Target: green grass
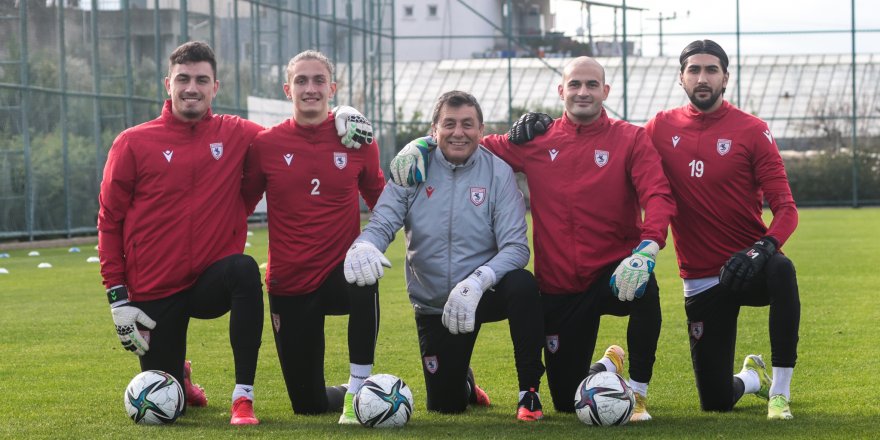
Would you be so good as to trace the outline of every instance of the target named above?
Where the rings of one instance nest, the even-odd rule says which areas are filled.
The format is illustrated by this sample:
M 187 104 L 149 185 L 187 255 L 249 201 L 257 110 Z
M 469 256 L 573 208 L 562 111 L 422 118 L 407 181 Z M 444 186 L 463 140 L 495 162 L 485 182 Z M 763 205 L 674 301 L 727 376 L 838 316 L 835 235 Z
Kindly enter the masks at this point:
M 193 320 L 190 326 L 188 358 L 193 359 L 195 380 L 207 388 L 209 408 L 193 409 L 173 427 L 135 427 L 123 412 L 122 390 L 138 369 L 137 358 L 122 349 L 115 335 L 97 265 L 84 262 L 94 253 L 93 244 L 81 246 L 83 253 L 69 254 L 67 248 L 41 249 L 42 257 L 27 257 L 27 250 L 10 250 L 11 257 L 0 262 L 11 274 L 0 275 L 0 415 L 0 438 L 129 438 L 142 435 L 166 438 L 354 438 L 387 436 L 429 438 L 538 438 L 600 435 L 604 438 L 701 438 L 767 439 L 785 435 L 789 438 L 876 438 L 880 363 L 876 332 L 880 318 L 878 235 L 879 209 L 802 209 L 800 227 L 784 249 L 797 266 L 802 306 L 799 359 L 792 386 L 794 421 L 769 424 L 765 419 L 767 403 L 746 395 L 733 412 L 724 414 L 700 412 L 691 369 L 681 289 L 672 248 L 661 251 L 657 265 L 664 319 L 650 395 L 651 423 L 596 430 L 580 424 L 573 416 L 552 411 L 548 392 L 543 393 L 548 416 L 537 424 L 516 423 L 513 416 L 516 403 L 516 378 L 506 323 L 484 325 L 472 360 L 478 380 L 494 400 L 490 409 L 475 409 L 452 417 L 425 412 L 425 396 L 413 314 L 403 287 L 403 238 L 394 243 L 388 253 L 394 266 L 380 283 L 382 318 L 375 371 L 393 373 L 405 379 L 413 390 L 416 405 L 414 418 L 404 430 L 390 432 L 336 426 L 337 415 L 301 416 L 293 415 L 280 372 L 268 319 L 264 327 L 263 347 L 256 380 L 257 414 L 263 423 L 256 427 L 229 427 L 228 422 L 233 376 L 226 317 L 211 321 Z M 744 308 L 740 316 L 737 359 L 754 352 L 769 355 L 766 308 Z M 333 316 L 327 320 L 326 380 L 331 384 L 347 382 L 346 318 Z M 611 343 L 625 344 L 625 318 L 604 317 L 595 356 Z M 260 263 L 266 260 L 266 230 L 256 230 L 249 251 Z M 38 262 L 51 262 L 53 269 L 37 269 Z

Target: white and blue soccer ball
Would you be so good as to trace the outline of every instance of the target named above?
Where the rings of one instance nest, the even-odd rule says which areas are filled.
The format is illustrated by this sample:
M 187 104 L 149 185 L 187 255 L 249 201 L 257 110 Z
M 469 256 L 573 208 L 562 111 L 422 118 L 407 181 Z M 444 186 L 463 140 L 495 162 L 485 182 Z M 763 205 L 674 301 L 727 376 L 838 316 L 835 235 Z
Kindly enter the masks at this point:
M 131 380 L 124 393 L 124 406 L 130 418 L 137 424 L 157 425 L 173 423 L 182 412 L 185 401 L 182 387 L 179 382 L 171 375 L 165 372 L 156 370 L 150 370 L 139 373 Z
M 575 396 L 575 410 L 578 418 L 585 424 L 597 426 L 603 426 L 624 425 L 630 420 L 635 406 L 635 398 L 632 390 L 626 382 L 618 374 L 604 371 L 585 378 L 578 387 Z
M 401 378 L 388 374 L 377 374 L 368 377 L 354 398 L 354 406 L 356 417 L 363 426 L 379 428 L 402 427 L 407 423 L 413 413 L 413 399 L 411 390 Z

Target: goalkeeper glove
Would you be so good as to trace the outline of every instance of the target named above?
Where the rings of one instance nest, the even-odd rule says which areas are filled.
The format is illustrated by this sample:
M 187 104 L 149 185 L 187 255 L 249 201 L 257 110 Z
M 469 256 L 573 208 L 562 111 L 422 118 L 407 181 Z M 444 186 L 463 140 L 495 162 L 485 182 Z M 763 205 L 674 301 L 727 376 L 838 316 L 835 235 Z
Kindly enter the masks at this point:
M 609 283 L 613 294 L 621 301 L 631 301 L 635 298 L 640 298 L 644 295 L 646 287 L 655 266 L 655 261 L 656 255 L 659 251 L 659 247 L 656 242 L 649 240 L 644 240 L 633 250 L 633 254 L 621 262 L 613 273 Z
M 750 247 L 733 254 L 721 269 L 719 279 L 721 284 L 734 291 L 739 291 L 745 288 L 748 283 L 761 271 L 768 260 L 776 252 L 777 246 L 777 242 L 773 237 L 765 236 Z
M 348 283 L 360 286 L 371 285 L 375 284 L 384 274 L 383 266 L 391 268 L 391 262 L 371 243 L 364 241 L 355 241 L 346 254 L 343 266 L 345 279 Z
M 391 180 L 398 185 L 405 187 L 415 186 L 419 183 L 426 181 L 427 177 L 426 172 L 426 167 L 431 153 L 437 145 L 434 139 L 430 136 L 425 136 L 414 140 L 408 143 L 392 160 L 390 164 Z
M 116 327 L 117 334 L 123 347 L 139 356 L 143 356 L 149 349 L 149 345 L 146 339 L 140 333 L 137 328 L 137 322 L 149 329 L 153 329 L 157 323 L 141 310 L 130 303 L 128 298 L 127 289 L 124 285 L 118 285 L 107 290 L 108 298 L 110 302 L 112 318 Z
M 482 295 L 488 289 L 496 283 L 494 270 L 487 266 L 481 266 L 468 277 L 456 285 L 450 293 L 443 311 L 441 321 L 451 334 L 469 333 L 474 331 L 476 310 Z
M 361 145 L 370 145 L 373 141 L 373 131 L 371 123 L 358 111 L 352 107 L 348 106 L 337 106 L 332 111 L 334 115 L 334 120 L 338 135 L 341 139 L 341 143 L 348 148 L 359 149 Z
M 537 112 L 530 112 L 521 116 L 511 127 L 508 133 L 508 139 L 514 144 L 520 145 L 529 142 L 539 135 L 545 133 L 554 120 L 548 114 Z

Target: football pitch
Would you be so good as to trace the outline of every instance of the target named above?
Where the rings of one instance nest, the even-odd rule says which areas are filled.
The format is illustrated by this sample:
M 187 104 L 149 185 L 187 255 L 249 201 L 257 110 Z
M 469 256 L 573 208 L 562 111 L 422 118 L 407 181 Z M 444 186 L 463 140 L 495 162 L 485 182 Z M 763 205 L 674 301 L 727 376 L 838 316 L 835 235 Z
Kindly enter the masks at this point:
M 275 351 L 267 307 L 263 339 L 255 387 L 255 407 L 261 426 L 229 427 L 230 400 L 234 380 L 226 317 L 211 321 L 190 321 L 188 357 L 193 361 L 193 379 L 206 388 L 210 406 L 191 409 L 171 427 L 137 427 L 127 418 L 122 401 L 123 388 L 139 369 L 135 356 L 123 350 L 116 336 L 101 283 L 98 264 L 85 261 L 96 254 L 93 243 L 80 246 L 81 253 L 68 253 L 68 247 L 39 249 L 40 256 L 28 257 L 29 249 L 7 250 L 10 258 L 0 258 L 0 266 L 10 272 L 0 278 L 0 438 L 212 438 L 453 438 L 723 438 L 749 440 L 780 438 L 877 438 L 880 350 L 877 333 L 880 321 L 880 231 L 880 208 L 856 209 L 802 209 L 799 228 L 783 249 L 796 265 L 802 303 L 799 358 L 792 385 L 792 422 L 767 422 L 766 402 L 747 394 L 731 413 L 708 413 L 700 411 L 691 368 L 681 286 L 671 245 L 659 254 L 656 271 L 661 291 L 663 324 L 648 401 L 653 422 L 598 429 L 581 424 L 574 415 L 554 412 L 547 389 L 541 389 L 546 419 L 530 424 L 515 421 L 517 386 L 507 322 L 483 325 L 472 360 L 476 378 L 492 399 L 491 408 L 473 408 L 460 415 L 440 415 L 427 412 L 416 330 L 403 279 L 403 239 L 401 234 L 386 254 L 393 264 L 380 283 L 381 323 L 374 373 L 392 373 L 404 379 L 413 391 L 415 406 L 413 418 L 404 429 L 390 431 L 336 425 L 338 414 L 298 416 L 292 413 Z M 770 358 L 767 308 L 743 308 L 740 315 L 736 359 L 755 352 Z M 327 317 L 325 375 L 330 386 L 348 381 L 346 317 Z M 612 342 L 626 347 L 626 318 L 605 316 L 602 323 L 594 360 Z M 267 230 L 255 229 L 247 251 L 261 263 L 266 262 Z M 37 269 L 41 262 L 49 262 L 53 268 Z

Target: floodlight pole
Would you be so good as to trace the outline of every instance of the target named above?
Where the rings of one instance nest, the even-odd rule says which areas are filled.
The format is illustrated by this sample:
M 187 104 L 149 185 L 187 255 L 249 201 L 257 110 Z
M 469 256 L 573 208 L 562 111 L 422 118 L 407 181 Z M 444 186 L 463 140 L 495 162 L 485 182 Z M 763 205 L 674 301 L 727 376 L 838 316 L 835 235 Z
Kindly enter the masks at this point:
M 626 0 L 623 0 L 622 5 L 622 9 L 623 13 L 622 22 L 623 31 L 622 36 L 622 57 L 623 79 L 623 112 L 622 119 L 628 122 L 628 79 L 627 56 L 628 58 L 627 49 L 627 9 Z
M 740 45 L 740 38 L 741 34 L 740 29 L 740 2 L 737 0 L 736 4 L 736 70 L 737 68 L 736 81 L 737 86 L 736 88 L 737 96 L 736 105 L 742 107 L 741 92 L 741 71 L 740 52 L 741 54 Z
M 852 66 L 851 70 L 852 80 L 852 152 L 853 157 L 852 176 L 852 206 L 855 208 L 859 206 L 858 193 L 859 170 L 858 169 L 857 136 L 857 98 L 856 75 L 856 56 L 855 5 L 855 0 L 851 0 L 851 62 Z
M 673 12 L 673 15 L 668 17 L 663 17 L 662 11 L 660 11 L 657 18 L 648 18 L 648 20 L 654 20 L 658 21 L 659 27 L 659 56 L 664 56 L 663 49 L 663 21 L 669 21 L 677 19 L 677 12 Z

